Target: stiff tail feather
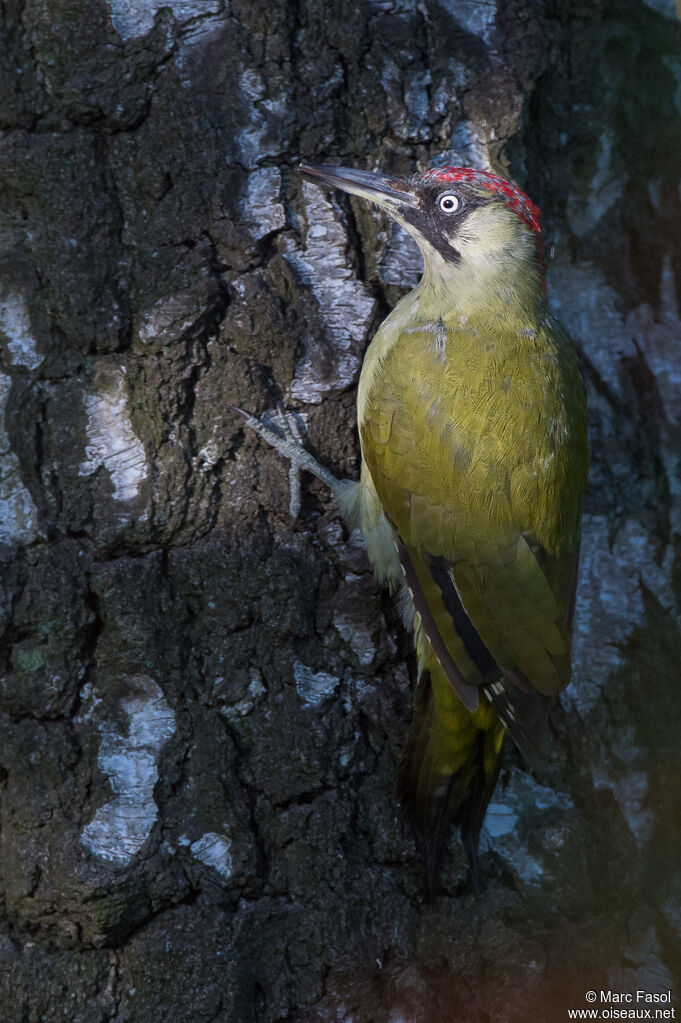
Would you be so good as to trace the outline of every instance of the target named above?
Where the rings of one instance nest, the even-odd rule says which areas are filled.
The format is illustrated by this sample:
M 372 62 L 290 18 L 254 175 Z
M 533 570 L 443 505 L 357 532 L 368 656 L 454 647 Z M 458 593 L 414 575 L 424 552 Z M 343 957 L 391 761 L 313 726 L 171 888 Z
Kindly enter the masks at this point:
M 414 719 L 400 765 L 398 780 L 398 794 L 411 816 L 423 848 L 427 895 L 431 899 L 436 892 L 443 849 L 449 823 L 458 823 L 470 866 L 472 883 L 476 892 L 480 889 L 478 858 L 477 852 L 481 825 L 498 776 L 504 729 L 494 709 L 486 699 L 481 700 L 478 710 L 471 714 L 456 697 L 449 682 L 433 657 L 421 672 L 414 699 Z

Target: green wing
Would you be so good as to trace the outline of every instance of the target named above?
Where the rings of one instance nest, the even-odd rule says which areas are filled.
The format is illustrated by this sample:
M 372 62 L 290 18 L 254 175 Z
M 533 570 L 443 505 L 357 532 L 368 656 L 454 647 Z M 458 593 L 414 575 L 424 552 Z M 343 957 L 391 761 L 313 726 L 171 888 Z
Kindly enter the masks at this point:
M 465 688 L 484 686 L 507 722 L 522 708 L 524 690 L 551 696 L 569 681 L 572 613 L 578 553 L 581 503 L 588 465 L 585 400 L 575 353 L 568 339 L 546 322 L 540 332 L 501 330 L 491 336 L 471 323 L 466 331 L 427 324 L 399 335 L 374 373 L 363 404 L 360 431 L 364 458 L 383 509 L 395 531 L 423 627 L 433 647 L 444 644 L 459 679 L 446 672 L 466 706 L 475 709 Z

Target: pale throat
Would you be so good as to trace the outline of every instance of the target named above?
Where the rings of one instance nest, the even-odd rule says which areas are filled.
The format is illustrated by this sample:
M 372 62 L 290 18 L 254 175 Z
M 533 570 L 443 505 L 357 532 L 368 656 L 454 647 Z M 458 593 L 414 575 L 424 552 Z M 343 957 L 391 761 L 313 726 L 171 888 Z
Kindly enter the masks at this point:
M 459 255 L 447 260 L 426 238 L 412 231 L 424 258 L 424 274 L 414 293 L 419 315 L 427 319 L 453 320 L 470 317 L 483 312 L 489 315 L 498 312 L 505 316 L 524 315 L 543 301 L 543 277 L 538 265 L 536 239 L 513 221 L 503 224 L 503 230 L 485 230 L 490 226 L 472 218 L 459 235 L 452 235 L 451 244 Z
M 541 288 L 532 273 L 519 274 L 517 267 L 511 266 L 506 273 L 502 266 L 490 267 L 469 264 L 451 265 L 438 256 L 438 262 L 426 264 L 422 279 L 414 293 L 420 316 L 427 320 L 442 319 L 445 323 L 450 320 L 473 317 L 483 313 L 489 316 L 498 311 L 510 317 L 515 314 L 522 316 L 535 309 L 541 298 Z

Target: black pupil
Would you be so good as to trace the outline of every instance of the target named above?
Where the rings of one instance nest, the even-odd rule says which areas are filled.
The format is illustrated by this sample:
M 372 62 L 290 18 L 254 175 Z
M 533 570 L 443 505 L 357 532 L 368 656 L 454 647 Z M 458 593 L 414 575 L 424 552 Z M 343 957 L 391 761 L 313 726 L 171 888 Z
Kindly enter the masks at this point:
M 442 200 L 442 207 L 447 210 L 451 210 L 455 204 L 453 198 L 449 197 Z

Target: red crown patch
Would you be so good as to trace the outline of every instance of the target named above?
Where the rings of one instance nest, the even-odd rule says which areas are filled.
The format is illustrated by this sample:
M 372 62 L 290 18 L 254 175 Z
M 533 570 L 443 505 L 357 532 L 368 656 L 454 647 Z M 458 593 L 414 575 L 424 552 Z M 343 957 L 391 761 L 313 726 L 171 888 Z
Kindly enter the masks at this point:
M 532 230 L 539 234 L 541 230 L 540 222 L 541 214 L 539 208 L 531 201 L 527 195 L 510 182 L 497 175 L 487 172 L 464 167 L 443 167 L 428 171 L 423 177 L 444 182 L 464 182 L 483 187 L 499 195 L 504 199 L 506 206 L 518 214 Z

